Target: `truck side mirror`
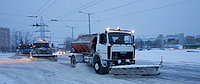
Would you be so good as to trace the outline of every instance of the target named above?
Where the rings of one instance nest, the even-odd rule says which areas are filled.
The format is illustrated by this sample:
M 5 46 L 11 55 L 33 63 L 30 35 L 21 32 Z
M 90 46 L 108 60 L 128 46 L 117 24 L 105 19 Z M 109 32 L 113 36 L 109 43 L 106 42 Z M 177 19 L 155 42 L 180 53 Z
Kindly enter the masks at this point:
M 132 36 L 132 39 L 134 43 L 134 36 Z

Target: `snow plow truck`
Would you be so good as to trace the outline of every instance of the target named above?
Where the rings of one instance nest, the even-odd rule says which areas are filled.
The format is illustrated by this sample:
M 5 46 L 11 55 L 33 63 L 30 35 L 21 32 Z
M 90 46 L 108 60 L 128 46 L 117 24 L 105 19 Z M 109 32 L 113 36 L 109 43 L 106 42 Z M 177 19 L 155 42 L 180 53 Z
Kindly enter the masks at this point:
M 71 42 L 71 45 L 74 51 L 70 53 L 69 56 L 71 59 L 71 63 L 72 67 L 76 67 L 76 63 L 88 63 L 93 66 L 94 70 L 99 74 L 109 74 L 107 73 L 114 74 L 119 74 L 117 75 L 124 74 L 144 75 L 155 75 L 160 74 L 158 70 L 161 66 L 161 64 L 155 65 L 136 65 L 135 62 L 135 51 L 134 34 L 133 36 L 134 30 L 131 31 L 127 30 L 121 30 L 119 26 L 117 29 L 113 29 L 107 28 L 106 29 L 104 33 L 92 34 L 88 34 L 79 36 L 75 41 L 76 42 Z
M 51 48 L 53 47 L 49 45 L 49 42 L 46 42 L 42 40 L 39 42 L 34 42 L 33 45 L 33 52 L 31 54 L 30 58 L 45 58 L 53 61 L 57 61 L 57 55 L 53 55 L 53 51 L 55 51 Z

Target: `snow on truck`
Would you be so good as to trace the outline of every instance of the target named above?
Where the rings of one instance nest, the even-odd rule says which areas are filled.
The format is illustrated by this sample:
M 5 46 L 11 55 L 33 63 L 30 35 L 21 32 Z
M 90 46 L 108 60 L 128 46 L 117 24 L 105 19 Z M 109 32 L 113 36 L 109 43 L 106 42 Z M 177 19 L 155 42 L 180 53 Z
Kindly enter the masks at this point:
M 71 57 L 71 64 L 74 68 L 77 62 L 78 63 L 82 63 L 82 62 L 91 64 L 96 72 L 96 73 L 103 74 L 109 74 L 107 73 L 116 74 L 126 74 L 145 75 L 151 75 L 160 74 L 157 70 L 161 67 L 161 63 L 160 65 L 136 65 L 135 62 L 135 47 L 133 31 L 125 30 L 121 30 L 119 26 L 117 29 L 113 29 L 107 28 L 105 31 L 105 33 L 93 34 L 82 35 L 77 38 L 76 41 L 71 43 L 71 45 L 74 51 L 68 55 Z

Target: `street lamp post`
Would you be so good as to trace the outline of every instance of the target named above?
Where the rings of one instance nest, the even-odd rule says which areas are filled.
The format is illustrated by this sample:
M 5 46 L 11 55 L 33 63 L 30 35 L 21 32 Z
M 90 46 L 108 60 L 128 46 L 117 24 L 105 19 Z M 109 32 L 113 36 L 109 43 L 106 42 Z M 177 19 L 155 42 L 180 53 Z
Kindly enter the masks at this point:
M 89 15 L 88 16 L 88 20 L 89 26 L 88 24 L 89 28 L 89 34 L 91 34 L 91 27 L 90 22 L 90 18 L 93 13 L 87 13 L 80 11 L 78 12 L 80 13 Z
M 67 26 L 66 27 L 72 28 L 72 40 L 74 40 L 74 32 L 73 31 L 75 27 Z

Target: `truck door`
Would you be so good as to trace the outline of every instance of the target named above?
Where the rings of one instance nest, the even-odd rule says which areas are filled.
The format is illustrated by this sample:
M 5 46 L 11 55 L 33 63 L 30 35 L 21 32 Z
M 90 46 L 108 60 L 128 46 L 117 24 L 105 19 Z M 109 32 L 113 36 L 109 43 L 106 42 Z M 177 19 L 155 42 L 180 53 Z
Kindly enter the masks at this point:
M 97 48 L 96 52 L 102 57 L 100 58 L 107 59 L 107 49 L 106 44 L 107 42 L 106 35 L 107 34 L 104 33 L 100 34 L 97 42 Z

